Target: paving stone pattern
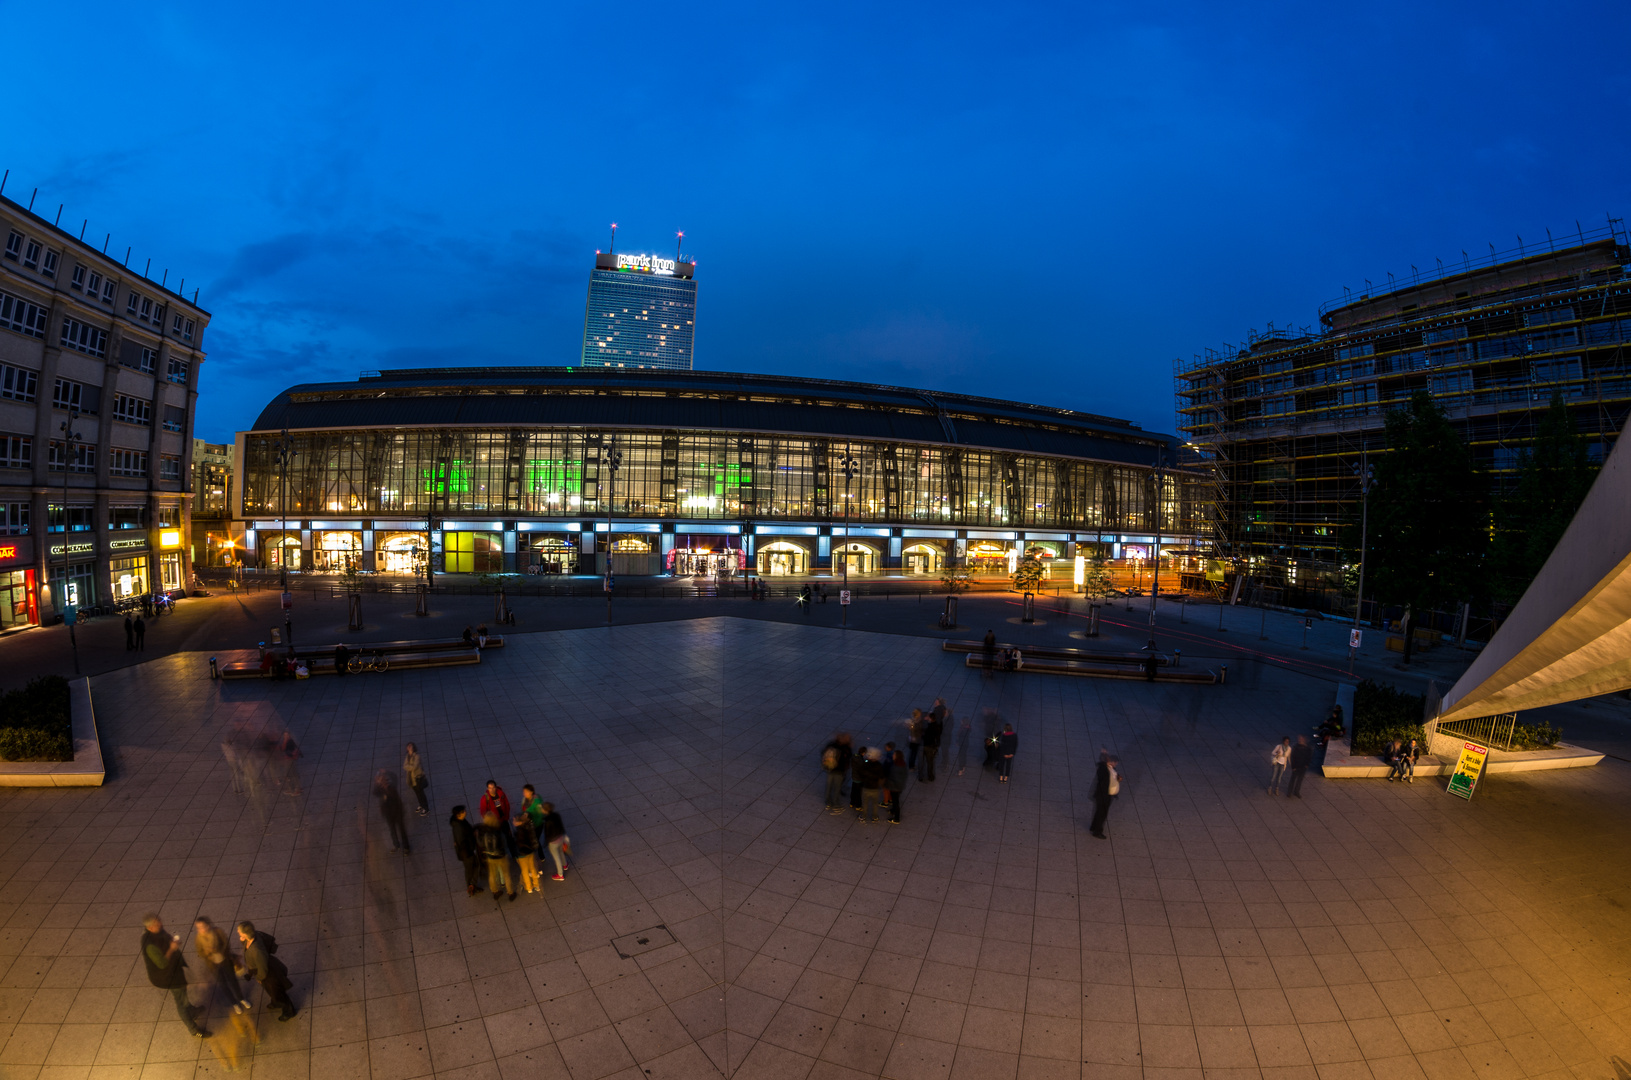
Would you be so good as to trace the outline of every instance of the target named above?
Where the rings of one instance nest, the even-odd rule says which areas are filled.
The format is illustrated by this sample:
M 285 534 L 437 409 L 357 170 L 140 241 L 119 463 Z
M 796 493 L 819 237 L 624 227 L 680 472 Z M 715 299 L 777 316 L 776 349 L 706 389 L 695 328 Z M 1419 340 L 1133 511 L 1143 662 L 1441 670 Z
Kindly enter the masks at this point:
M 256 1077 L 844 1078 L 1104 1078 L 1108 1080 L 1504 1080 L 1523 1076 L 1612 1080 L 1631 1052 L 1627 764 L 1492 780 L 1469 805 L 1432 783 L 1308 780 L 1301 801 L 1266 795 L 1267 748 L 1281 734 L 1308 730 L 1330 703 L 1331 682 L 1250 664 L 1225 688 L 1013 676 L 986 681 L 930 640 L 724 618 L 517 636 L 478 668 L 247 684 L 208 682 L 200 654 L 182 654 L 99 677 L 93 684 L 111 780 L 105 789 L 0 791 L 0 1072 L 6 1079 L 218 1076 L 222 1064 L 176 1020 L 168 995 L 148 985 L 137 953 L 141 914 L 156 909 L 174 931 L 202 912 L 222 924 L 245 917 L 276 934 L 296 985 L 297 1020 L 277 1024 L 252 990 L 262 1042 L 243 1066 Z M 995 706 L 1022 738 L 1011 784 L 980 768 L 977 729 L 967 774 L 957 775 L 955 738 L 935 783 L 910 786 L 900 827 L 822 813 L 818 748 L 838 728 L 869 744 L 901 736 L 901 718 L 942 693 L 961 717 Z M 449 806 L 474 803 L 490 776 L 518 803 L 524 781 L 560 806 L 577 850 L 575 870 L 514 903 L 467 897 L 446 837 Z M 416 740 L 431 776 L 432 817 L 409 816 L 413 854 L 393 854 L 367 785 Z M 219 746 L 234 723 L 302 742 L 301 795 L 279 794 L 269 775 L 236 795 Z M 1101 745 L 1119 753 L 1128 778 L 1103 842 L 1087 834 L 1094 761 Z

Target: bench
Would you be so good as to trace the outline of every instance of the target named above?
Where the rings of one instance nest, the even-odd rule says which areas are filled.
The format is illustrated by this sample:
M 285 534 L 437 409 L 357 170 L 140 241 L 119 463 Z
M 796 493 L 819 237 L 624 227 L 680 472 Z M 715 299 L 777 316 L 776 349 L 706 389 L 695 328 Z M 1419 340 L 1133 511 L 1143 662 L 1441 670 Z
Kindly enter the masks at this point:
M 401 647 L 412 643 L 384 643 L 398 647 L 394 649 L 368 645 L 352 649 L 352 656 L 369 656 L 376 652 L 382 653 L 389 670 L 471 665 L 481 663 L 481 650 L 471 648 L 460 641 L 457 648 L 439 643 L 428 649 L 410 650 Z M 270 673 L 263 672 L 256 660 L 224 664 L 219 667 L 221 679 L 271 678 Z M 305 662 L 311 676 L 335 674 L 333 649 L 325 654 L 297 650 L 296 657 Z M 490 637 L 488 647 L 492 649 L 494 638 Z M 368 673 L 364 671 L 349 674 Z
M 1151 654 L 1147 651 L 1133 652 L 1101 652 L 1061 647 L 1019 646 L 999 643 L 995 647 L 999 654 L 1005 649 L 1019 648 L 1027 667 L 1033 658 L 1066 661 L 1079 661 L 1102 664 L 1120 664 L 1142 667 Z M 958 641 L 943 641 L 942 648 L 946 652 L 983 653 L 984 645 L 980 642 Z M 1172 656 L 1158 652 L 1154 654 L 1159 667 L 1172 665 Z
M 1129 680 L 1147 680 L 1147 674 L 1128 666 L 1100 665 L 1054 660 L 1034 660 L 1026 653 L 1017 674 L 1033 672 L 1081 677 Z M 1153 681 L 1171 683 L 1216 684 L 1224 681 L 1219 672 L 1206 669 L 1158 670 Z M 965 659 L 965 666 L 984 670 L 987 666 L 984 656 L 969 655 Z

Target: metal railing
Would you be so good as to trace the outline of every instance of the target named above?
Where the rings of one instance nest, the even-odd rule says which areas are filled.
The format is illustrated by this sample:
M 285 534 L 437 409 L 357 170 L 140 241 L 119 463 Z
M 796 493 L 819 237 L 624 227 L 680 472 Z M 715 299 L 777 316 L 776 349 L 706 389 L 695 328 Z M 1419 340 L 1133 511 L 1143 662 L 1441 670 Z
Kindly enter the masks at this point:
M 1507 751 L 1516 749 L 1513 742 L 1517 713 L 1504 714 L 1446 722 L 1436 723 L 1436 733 Z

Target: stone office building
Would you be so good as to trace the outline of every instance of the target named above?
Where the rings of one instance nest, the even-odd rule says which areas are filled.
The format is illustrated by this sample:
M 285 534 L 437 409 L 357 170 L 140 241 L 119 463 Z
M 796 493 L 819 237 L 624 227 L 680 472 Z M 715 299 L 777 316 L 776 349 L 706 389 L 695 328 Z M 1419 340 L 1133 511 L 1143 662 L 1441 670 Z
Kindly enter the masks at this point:
M 190 483 L 194 413 L 207 312 L 7 198 L 0 201 L 0 412 L 0 632 L 56 621 L 65 602 L 89 608 L 151 591 L 183 588 L 190 575 Z

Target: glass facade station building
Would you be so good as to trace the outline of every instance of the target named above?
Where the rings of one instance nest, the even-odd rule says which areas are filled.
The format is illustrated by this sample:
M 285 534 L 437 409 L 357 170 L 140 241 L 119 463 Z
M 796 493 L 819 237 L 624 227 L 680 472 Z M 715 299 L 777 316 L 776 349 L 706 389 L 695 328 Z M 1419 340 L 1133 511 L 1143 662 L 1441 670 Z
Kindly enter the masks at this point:
M 997 400 L 873 385 L 764 375 L 541 367 L 398 370 L 365 375 L 355 382 L 299 385 L 280 394 L 236 441 L 232 490 L 246 566 L 320 571 L 437 572 L 601 573 L 606 563 L 621 574 L 816 573 L 936 573 L 948 567 L 1007 574 L 1021 555 L 1147 557 L 1151 547 L 1193 551 L 1201 541 L 1195 475 L 1174 468 L 1174 439 L 1102 416 Z M 286 429 L 293 447 L 284 471 L 277 444 Z

